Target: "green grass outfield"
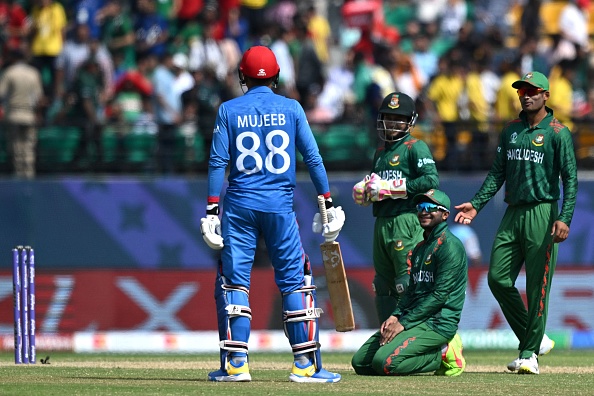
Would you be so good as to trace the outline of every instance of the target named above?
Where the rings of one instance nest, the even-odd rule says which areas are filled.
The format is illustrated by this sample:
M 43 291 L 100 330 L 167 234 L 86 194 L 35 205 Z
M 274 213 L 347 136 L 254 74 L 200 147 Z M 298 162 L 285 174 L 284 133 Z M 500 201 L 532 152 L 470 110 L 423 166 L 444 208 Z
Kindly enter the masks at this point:
M 356 375 L 350 366 L 351 353 L 327 353 L 323 355 L 324 364 L 327 369 L 341 373 L 343 377 L 341 382 L 334 384 L 298 384 L 287 381 L 292 359 L 290 354 L 253 353 L 250 357 L 252 383 L 212 383 L 207 380 L 207 373 L 218 367 L 218 355 L 151 355 L 50 353 L 49 364 L 41 364 L 40 360 L 48 354 L 39 353 L 37 365 L 15 365 L 12 353 L 0 352 L 0 394 L 5 395 L 169 395 L 316 395 L 325 394 L 358 395 L 380 394 L 389 395 L 527 395 L 594 395 L 594 350 L 554 350 L 548 355 L 540 358 L 540 375 L 519 375 L 506 372 L 506 364 L 516 356 L 514 351 L 471 350 L 465 353 L 467 368 L 461 376 L 452 378 L 435 376 L 428 374 L 405 377 L 365 377 Z

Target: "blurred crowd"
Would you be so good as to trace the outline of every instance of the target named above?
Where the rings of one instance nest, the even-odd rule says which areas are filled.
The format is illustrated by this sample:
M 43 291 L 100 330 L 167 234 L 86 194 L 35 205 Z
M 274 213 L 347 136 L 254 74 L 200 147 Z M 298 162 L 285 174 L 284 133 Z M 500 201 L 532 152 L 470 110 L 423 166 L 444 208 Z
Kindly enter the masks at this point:
M 156 172 L 174 173 L 175 136 L 182 134 L 191 145 L 194 138 L 201 138 L 207 151 L 219 103 L 242 94 L 237 77 L 237 67 L 243 51 L 254 44 L 269 46 L 276 54 L 281 70 L 277 92 L 300 101 L 312 125 L 344 124 L 361 125 L 362 133 L 375 134 L 376 109 L 384 96 L 398 89 L 415 98 L 420 115 L 417 130 L 444 135 L 445 144 L 440 166 L 444 170 L 484 169 L 490 165 L 482 150 L 468 150 L 469 145 L 487 147 L 494 144 L 502 122 L 515 118 L 520 110 L 516 92 L 510 85 L 528 71 L 538 70 L 549 76 L 551 88 L 550 106 L 557 117 L 576 132 L 580 121 L 594 118 L 594 85 L 590 84 L 592 71 L 590 0 L 342 0 L 129 0 L 0 0 L 1 52 L 0 100 L 10 155 L 33 150 L 37 127 L 66 125 L 79 129 L 81 139 L 72 160 L 72 169 L 100 170 L 103 157 L 102 136 L 108 127 L 123 139 L 129 134 L 150 134 L 157 140 Z M 18 176 L 34 176 L 34 158 L 26 159 L 13 165 Z

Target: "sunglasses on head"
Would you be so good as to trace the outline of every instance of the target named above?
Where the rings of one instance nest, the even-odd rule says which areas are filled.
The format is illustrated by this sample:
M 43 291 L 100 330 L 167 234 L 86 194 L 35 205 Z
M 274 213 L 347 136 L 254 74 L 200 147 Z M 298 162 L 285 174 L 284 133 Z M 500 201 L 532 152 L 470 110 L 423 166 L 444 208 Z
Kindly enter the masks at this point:
M 420 213 L 424 211 L 428 213 L 433 213 L 439 211 L 437 210 L 442 210 L 446 212 L 450 212 L 444 207 L 433 203 L 427 202 L 422 202 L 416 205 L 416 207 L 418 212 Z
M 528 96 L 530 97 L 535 96 L 539 94 L 545 90 L 541 88 L 529 87 L 522 87 L 524 88 L 519 88 L 517 91 L 518 96 L 521 97 Z

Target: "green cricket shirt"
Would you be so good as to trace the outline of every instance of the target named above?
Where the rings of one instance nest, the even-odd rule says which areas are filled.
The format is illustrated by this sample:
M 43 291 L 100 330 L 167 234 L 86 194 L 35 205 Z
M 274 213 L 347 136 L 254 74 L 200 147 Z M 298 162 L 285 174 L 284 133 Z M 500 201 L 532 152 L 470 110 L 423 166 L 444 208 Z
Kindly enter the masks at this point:
M 433 188 L 439 188 L 438 175 L 434 160 L 427 144 L 409 134 L 399 141 L 392 144 L 387 144 L 377 150 L 374 156 L 373 171 L 383 179 L 406 179 L 407 199 L 386 199 L 382 201 L 373 203 L 373 217 L 393 217 L 406 212 L 416 212 L 415 205 L 412 201 L 412 197 L 419 193 L 423 193 Z
M 462 242 L 450 232 L 446 222 L 442 222 L 434 228 L 428 236 L 413 249 L 411 260 L 410 282 L 408 290 L 401 298 L 393 315 L 398 317 L 400 322 L 407 330 L 420 324 L 425 323 L 436 332 L 449 339 L 454 336 L 458 328 L 465 299 L 465 294 L 467 282 L 467 256 Z
M 571 134 L 568 128 L 554 118 L 552 110 L 546 106 L 547 116 L 536 126 L 531 129 L 524 111 L 520 113 L 519 118 L 508 123 L 501 132 L 499 144 L 494 162 L 482 186 L 470 202 L 477 211 L 481 210 L 505 182 L 505 202 L 511 206 L 543 202 L 552 202 L 560 200 L 560 187 L 559 176 L 561 176 L 564 191 L 562 208 L 558 219 L 570 226 L 576 202 L 577 188 L 577 166 Z

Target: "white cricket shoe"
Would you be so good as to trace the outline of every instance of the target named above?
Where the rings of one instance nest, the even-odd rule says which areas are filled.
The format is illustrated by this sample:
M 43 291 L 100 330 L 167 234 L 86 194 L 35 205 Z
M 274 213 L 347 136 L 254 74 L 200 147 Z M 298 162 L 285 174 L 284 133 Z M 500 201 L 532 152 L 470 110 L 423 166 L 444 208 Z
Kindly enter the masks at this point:
M 540 345 L 539 352 L 539 356 L 547 354 L 553 349 L 555 345 L 555 341 L 551 339 L 545 334 L 544 335 Z M 520 367 L 521 362 L 522 358 L 517 358 L 511 362 L 507 366 L 508 370 L 514 372 L 512 371 L 517 371 Z
M 513 372 L 518 370 L 520 367 L 521 361 L 522 359 L 518 357 L 508 364 L 507 367 L 508 370 Z
M 540 345 L 539 352 L 539 356 L 545 355 L 549 353 L 554 347 L 555 345 L 555 341 L 551 339 L 545 334 L 544 335 Z
M 525 359 L 521 359 L 520 364 L 520 366 L 518 370 L 518 374 L 539 374 L 538 361 L 537 355 L 533 353 L 531 357 Z

